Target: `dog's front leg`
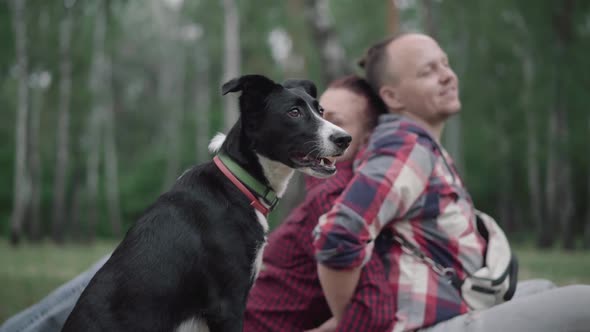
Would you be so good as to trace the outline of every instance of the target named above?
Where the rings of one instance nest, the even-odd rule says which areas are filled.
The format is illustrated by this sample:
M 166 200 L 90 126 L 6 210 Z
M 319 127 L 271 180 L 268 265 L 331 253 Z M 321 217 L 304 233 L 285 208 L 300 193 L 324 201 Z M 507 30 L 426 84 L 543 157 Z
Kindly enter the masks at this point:
M 235 298 L 230 298 L 232 299 L 221 300 L 218 307 L 216 307 L 215 314 L 207 317 L 207 321 L 209 328 L 209 332 L 242 332 L 243 328 L 243 318 L 246 304 L 245 301 L 239 301 Z M 246 297 L 239 296 L 237 298 L 244 298 Z

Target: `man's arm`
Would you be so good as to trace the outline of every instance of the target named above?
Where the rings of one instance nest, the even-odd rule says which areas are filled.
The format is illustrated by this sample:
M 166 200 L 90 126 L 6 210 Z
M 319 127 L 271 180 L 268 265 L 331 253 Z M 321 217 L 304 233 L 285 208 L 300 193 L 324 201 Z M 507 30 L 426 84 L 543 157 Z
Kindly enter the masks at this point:
M 370 259 L 374 239 L 385 225 L 397 218 L 403 216 L 425 189 L 433 166 L 432 151 L 417 142 L 417 137 L 388 137 L 388 148 L 372 153 L 369 157 L 359 168 L 356 175 L 330 211 L 321 217 L 315 232 L 315 245 L 319 276 L 327 301 L 337 320 L 341 317 L 356 288 L 360 269 Z

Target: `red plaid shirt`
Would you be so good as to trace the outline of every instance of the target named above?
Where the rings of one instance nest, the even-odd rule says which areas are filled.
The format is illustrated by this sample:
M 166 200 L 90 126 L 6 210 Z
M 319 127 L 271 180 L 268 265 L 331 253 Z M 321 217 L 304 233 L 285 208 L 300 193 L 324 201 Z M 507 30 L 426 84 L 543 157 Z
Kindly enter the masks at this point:
M 307 194 L 305 199 L 269 237 L 268 244 L 265 249 L 263 258 L 264 266 L 250 293 L 244 319 L 244 331 L 262 332 L 267 331 L 301 331 L 317 327 L 332 316 L 324 297 L 317 273 L 312 233 L 317 224 L 319 217 L 330 209 L 352 177 L 352 162 L 342 162 L 337 165 L 338 173 L 325 181 L 307 177 Z M 337 331 L 372 332 L 390 330 L 394 319 L 393 297 L 391 293 L 391 288 L 385 277 L 384 265 L 379 255 L 374 255 L 364 268 L 355 294 Z
M 482 267 L 486 243 L 476 230 L 473 203 L 457 172 L 449 155 L 432 139 L 428 133 L 414 122 L 398 115 L 388 114 L 380 117 L 380 122 L 373 133 L 367 150 L 361 157 L 353 179 L 329 212 L 320 217 L 316 233 L 315 247 L 317 261 L 333 268 L 348 269 L 362 265 L 374 255 L 375 251 L 385 250 L 387 259 L 385 264 L 391 289 L 395 296 L 395 322 L 394 331 L 411 331 L 437 323 L 467 312 L 468 308 L 457 291 L 448 280 L 435 273 L 432 268 L 412 255 L 402 251 L 399 245 L 382 246 L 379 235 L 390 232 L 404 238 L 441 265 L 454 268 L 460 279 Z

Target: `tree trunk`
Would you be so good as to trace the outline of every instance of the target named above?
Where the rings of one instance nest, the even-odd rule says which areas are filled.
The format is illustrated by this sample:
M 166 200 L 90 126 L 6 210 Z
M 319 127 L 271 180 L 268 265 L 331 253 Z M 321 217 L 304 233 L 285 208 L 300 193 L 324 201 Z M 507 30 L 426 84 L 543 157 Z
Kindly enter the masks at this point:
M 41 223 L 40 219 L 41 215 L 41 199 L 42 186 L 41 171 L 41 163 L 39 143 L 40 119 L 43 106 L 44 87 L 37 86 L 33 94 L 33 102 L 31 106 L 30 150 L 31 201 L 29 233 L 30 239 L 34 241 L 39 241 L 41 237 Z
M 83 230 L 81 211 L 84 203 L 85 192 L 84 191 L 85 187 L 84 178 L 84 171 L 82 167 L 78 167 L 74 169 L 72 179 L 73 194 L 70 206 L 69 214 L 68 218 L 70 227 L 70 232 L 73 240 L 79 242 L 83 242 L 85 233 Z
M 535 119 L 539 116 L 533 111 L 532 100 L 532 92 L 535 79 L 535 67 L 532 56 L 529 52 L 521 52 L 522 64 L 523 86 L 522 88 L 520 104 L 525 113 L 525 123 L 527 142 L 526 148 L 527 168 L 527 182 L 529 194 L 529 200 L 530 214 L 532 218 L 536 232 L 537 243 L 540 247 L 547 246 L 545 238 L 546 227 L 548 220 L 543 202 L 542 190 L 542 180 L 540 175 L 537 128 Z
M 60 69 L 59 104 L 57 131 L 57 155 L 55 171 L 55 180 L 53 196 L 53 207 L 52 234 L 54 241 L 61 243 L 64 239 L 64 226 L 66 222 L 65 207 L 67 179 L 69 168 L 70 120 L 71 79 L 71 51 L 72 19 L 71 8 L 64 8 L 60 24 L 59 43 Z
M 312 35 L 316 46 L 319 50 L 319 55 L 323 80 L 326 85 L 333 80 L 353 71 L 348 64 L 345 51 L 338 39 L 330 13 L 329 0 L 305 0 L 305 16 L 307 23 L 312 30 Z
M 590 175 L 588 175 L 587 182 L 588 180 L 587 193 L 586 215 L 585 222 L 585 227 L 584 232 L 583 245 L 584 249 L 590 249 Z M 588 119 L 588 132 L 590 132 L 590 116 Z
M 27 155 L 28 137 L 27 128 L 29 113 L 28 66 L 27 38 L 26 21 L 26 0 L 13 0 L 14 12 L 14 25 L 16 49 L 18 84 L 18 98 L 15 137 L 15 148 L 16 154 L 14 168 L 14 197 L 12 214 L 11 219 L 11 243 L 16 246 L 21 239 L 23 222 L 28 204 L 30 203 L 31 192 L 29 175 L 29 171 L 27 167 Z
M 170 187 L 178 176 L 180 165 L 181 130 L 182 112 L 183 106 L 181 102 L 183 100 L 184 82 L 184 56 L 183 52 L 179 50 L 175 57 L 174 61 L 162 64 L 162 90 L 161 100 L 165 106 L 163 109 L 168 109 L 167 116 L 165 120 L 165 134 L 167 150 L 167 157 L 166 168 L 164 178 L 164 186 L 163 191 L 168 191 Z M 178 44 L 177 48 L 182 49 Z
M 387 5 L 388 21 L 387 28 L 390 35 L 396 34 L 399 30 L 399 16 L 398 9 L 395 3 L 395 0 L 389 0 Z
M 539 157 L 539 141 L 537 123 L 536 119 L 539 118 L 539 114 L 533 110 L 533 92 L 536 74 L 533 53 L 533 45 L 516 41 L 514 45 L 515 54 L 520 59 L 523 83 L 519 100 L 519 104 L 524 113 L 526 140 L 526 159 L 527 181 L 529 200 L 528 206 L 530 213 L 517 212 L 518 215 L 526 216 L 529 215 L 532 219 L 535 232 L 535 239 L 537 246 L 542 247 L 547 246 L 546 239 L 547 226 L 550 221 L 546 213 L 543 192 L 543 186 L 540 167 L 541 161 Z M 529 28 L 526 23 L 520 12 L 516 12 L 514 23 L 515 27 L 515 32 L 520 34 L 518 40 L 527 41 L 532 40 Z M 516 218 L 516 220 L 521 220 L 524 218 Z M 529 225 L 518 225 L 526 227 Z
M 46 90 L 50 82 L 47 78 L 45 70 L 46 65 L 42 59 L 37 62 L 34 78 L 32 81 L 31 113 L 29 150 L 31 183 L 31 208 L 27 218 L 26 233 L 32 241 L 39 241 L 41 238 L 41 200 L 42 186 L 41 155 L 39 145 L 40 120 L 43 110 Z M 42 6 L 38 18 L 38 32 L 43 42 L 38 43 L 38 48 L 42 51 L 49 51 L 48 44 L 44 41 L 48 39 L 49 23 L 50 17 L 46 6 Z
M 99 217 L 98 212 L 99 186 L 99 174 L 101 143 L 103 133 L 105 106 L 103 102 L 105 64 L 105 54 L 106 24 L 104 12 L 100 5 L 96 13 L 94 28 L 93 53 L 93 61 L 90 76 L 90 89 L 92 96 L 93 103 L 89 118 L 87 145 L 87 203 L 88 237 L 91 242 L 95 239 Z
M 544 224 L 541 229 L 540 237 L 538 241 L 538 246 L 541 248 L 548 248 L 553 245 L 555 238 L 555 227 L 556 215 L 555 211 L 556 207 L 557 181 L 557 154 L 556 149 L 557 129 L 557 116 L 555 113 L 556 109 L 551 109 L 549 117 L 549 130 L 547 144 L 547 160 L 546 183 L 545 193 L 546 211 L 546 219 Z
M 196 135 L 195 139 L 196 147 L 196 157 L 197 163 L 202 163 L 209 159 L 208 144 L 210 134 L 210 130 L 211 86 L 209 75 L 209 60 L 206 45 L 206 41 L 202 41 L 197 44 L 196 60 L 197 76 L 195 86 L 196 90 L 194 94 L 194 107 Z
M 114 92 L 115 86 L 113 76 L 113 60 L 114 62 L 113 50 L 104 53 L 105 58 L 103 77 L 101 88 L 104 106 L 104 142 L 105 184 L 108 214 L 113 234 L 116 238 L 120 238 L 122 234 L 118 172 L 118 160 L 116 144 L 116 128 L 115 113 Z M 110 15 L 109 2 L 106 2 L 102 7 L 104 17 L 106 22 L 110 22 Z M 108 35 L 105 31 L 105 40 Z
M 240 34 L 239 12 L 235 0 L 221 0 L 224 12 L 224 54 L 223 83 L 224 83 L 240 75 L 241 69 Z M 234 93 L 223 97 L 224 109 L 224 129 L 227 133 L 239 118 L 238 108 L 238 100 Z
M 563 64 L 567 62 L 568 55 L 572 45 L 575 32 L 572 16 L 575 10 L 575 0 L 559 1 L 560 8 L 554 12 L 554 27 L 557 39 L 555 64 L 556 68 L 556 83 L 557 87 L 556 104 L 558 142 L 557 151 L 558 155 L 557 164 L 557 194 L 558 204 L 556 208 L 555 214 L 562 231 L 562 247 L 567 250 L 571 250 L 575 248 L 575 237 L 573 220 L 575 208 L 572 180 L 572 168 L 568 146 L 570 145 L 568 119 L 569 106 L 565 93 L 568 83 L 565 78 L 564 69 L 562 69 Z
M 437 33 L 438 31 L 433 6 L 433 0 L 421 0 L 419 8 L 420 10 L 421 23 L 423 28 L 429 36 L 437 40 Z

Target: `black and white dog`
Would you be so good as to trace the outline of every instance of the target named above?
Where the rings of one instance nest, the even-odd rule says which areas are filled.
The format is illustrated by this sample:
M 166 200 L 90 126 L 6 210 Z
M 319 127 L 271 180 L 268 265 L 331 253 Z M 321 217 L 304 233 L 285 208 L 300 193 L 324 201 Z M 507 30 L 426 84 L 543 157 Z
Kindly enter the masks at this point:
M 265 238 L 268 227 L 265 214 L 285 191 L 294 169 L 318 177 L 326 177 L 335 173 L 335 168 L 329 158 L 342 155 L 352 139 L 347 133 L 322 118 L 322 110 L 316 99 L 316 88 L 312 82 L 305 80 L 289 80 L 281 85 L 261 75 L 246 75 L 228 82 L 221 87 L 223 94 L 240 91 L 240 119 L 225 137 L 217 136 L 209 146 L 219 153 L 215 160 L 189 169 L 178 179 L 169 192 L 163 194 L 144 213 L 131 229 L 106 263 L 97 273 L 84 291 L 61 331 L 212 331 L 242 331 L 242 319 L 248 293 L 260 269 Z

